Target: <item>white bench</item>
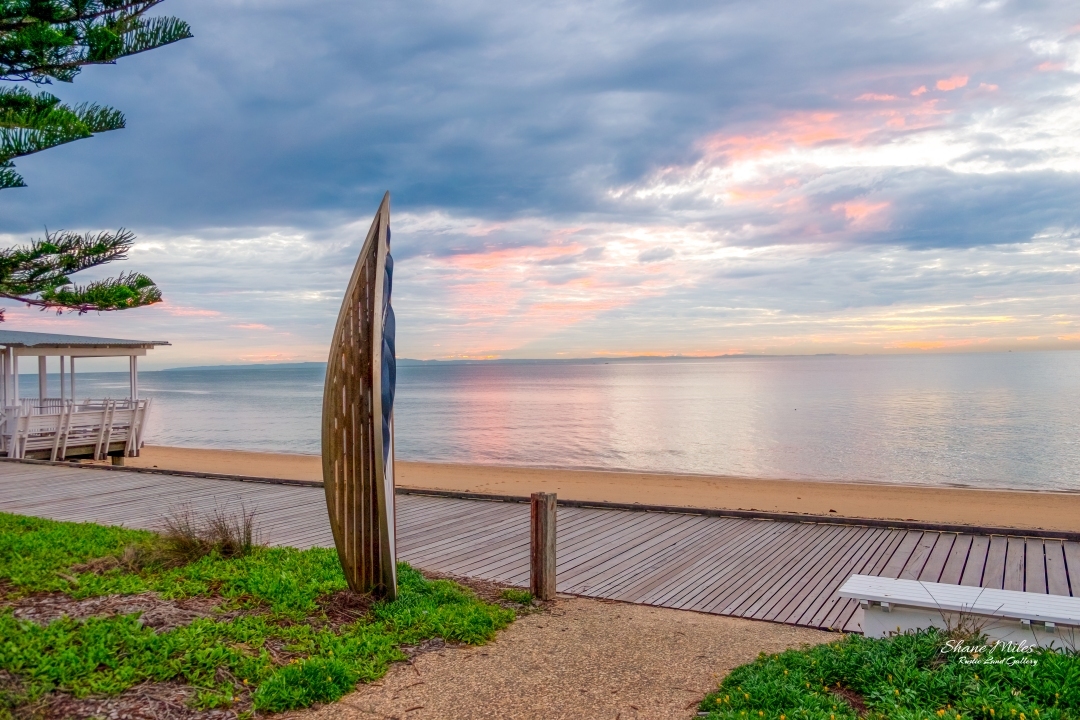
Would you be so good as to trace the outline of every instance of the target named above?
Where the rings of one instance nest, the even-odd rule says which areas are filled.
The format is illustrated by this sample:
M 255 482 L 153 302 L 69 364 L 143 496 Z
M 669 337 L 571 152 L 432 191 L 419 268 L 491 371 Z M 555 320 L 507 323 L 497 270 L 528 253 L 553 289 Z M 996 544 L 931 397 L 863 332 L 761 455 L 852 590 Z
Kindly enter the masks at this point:
M 1063 596 L 858 575 L 852 575 L 838 591 L 839 596 L 858 600 L 863 611 L 862 629 L 865 636 L 879 638 L 916 629 L 956 627 L 965 616 L 981 627 L 984 634 L 990 639 L 1018 643 L 1022 640 L 1031 645 L 1077 648 L 1080 640 L 1080 598 Z

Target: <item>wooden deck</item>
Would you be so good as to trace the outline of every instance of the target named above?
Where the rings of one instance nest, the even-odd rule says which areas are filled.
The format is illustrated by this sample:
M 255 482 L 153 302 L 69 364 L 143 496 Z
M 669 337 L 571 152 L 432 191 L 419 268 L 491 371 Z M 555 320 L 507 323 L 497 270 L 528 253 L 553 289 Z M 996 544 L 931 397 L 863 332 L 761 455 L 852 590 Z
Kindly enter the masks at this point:
M 558 508 L 558 588 L 559 592 L 816 627 L 857 631 L 861 613 L 854 601 L 836 598 L 836 589 L 853 573 L 1064 595 L 1080 593 L 1080 543 L 1058 540 L 708 516 L 570 507 Z M 333 546 L 322 488 L 0 462 L 0 511 L 61 519 L 154 528 L 171 508 L 188 505 L 197 511 L 242 503 L 257 512 L 264 542 L 300 547 Z M 525 504 L 454 499 L 419 495 L 398 495 L 399 558 L 425 569 L 528 586 L 529 507 Z

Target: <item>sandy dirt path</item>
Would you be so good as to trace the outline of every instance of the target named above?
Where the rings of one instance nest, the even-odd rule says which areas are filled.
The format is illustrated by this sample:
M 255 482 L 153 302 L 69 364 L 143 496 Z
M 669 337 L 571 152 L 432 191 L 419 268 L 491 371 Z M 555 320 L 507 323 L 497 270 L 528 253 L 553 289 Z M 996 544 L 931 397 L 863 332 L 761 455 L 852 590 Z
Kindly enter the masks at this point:
M 396 718 L 403 720 L 437 719 L 442 720 L 678 720 L 695 717 L 697 703 L 734 667 L 754 660 L 760 652 L 777 652 L 791 647 L 837 640 L 841 635 L 791 626 L 682 611 L 579 598 L 559 598 L 548 611 L 519 618 L 492 643 L 481 647 L 450 647 L 418 655 L 412 665 L 396 664 L 381 681 L 365 687 L 333 704 L 287 716 L 295 720 L 370 720 Z

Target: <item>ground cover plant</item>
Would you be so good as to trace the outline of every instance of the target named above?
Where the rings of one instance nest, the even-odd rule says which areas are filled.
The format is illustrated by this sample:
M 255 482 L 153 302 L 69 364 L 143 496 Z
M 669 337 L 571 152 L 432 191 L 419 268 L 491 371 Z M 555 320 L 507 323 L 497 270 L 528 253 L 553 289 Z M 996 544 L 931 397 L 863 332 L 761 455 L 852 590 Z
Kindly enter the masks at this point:
M 392 662 L 406 660 L 415 648 L 437 642 L 483 644 L 516 616 L 513 602 L 486 602 L 469 589 L 446 579 L 430 580 L 404 563 L 399 568 L 400 598 L 394 602 L 376 602 L 349 592 L 333 549 L 267 548 L 226 537 L 192 550 L 192 537 L 162 535 L 122 528 L 60 522 L 0 513 L 0 717 L 67 716 L 75 700 L 136 695 L 170 697 L 172 715 L 196 714 L 252 716 L 336 700 L 359 683 L 380 678 Z M 251 525 L 242 520 L 234 524 L 241 541 Z M 177 696 L 183 712 L 174 713 Z
M 999 648 L 994 650 L 973 648 L 991 643 L 977 636 L 964 638 L 931 629 L 886 639 L 871 639 L 854 634 L 829 644 L 766 656 L 734 670 L 699 705 L 699 715 L 719 720 L 757 718 L 772 720 L 853 720 L 860 717 L 875 720 L 1004 720 L 1063 720 L 1080 718 L 1080 654 L 1043 649 L 1024 652 Z M 961 652 L 952 652 L 946 642 L 962 640 Z

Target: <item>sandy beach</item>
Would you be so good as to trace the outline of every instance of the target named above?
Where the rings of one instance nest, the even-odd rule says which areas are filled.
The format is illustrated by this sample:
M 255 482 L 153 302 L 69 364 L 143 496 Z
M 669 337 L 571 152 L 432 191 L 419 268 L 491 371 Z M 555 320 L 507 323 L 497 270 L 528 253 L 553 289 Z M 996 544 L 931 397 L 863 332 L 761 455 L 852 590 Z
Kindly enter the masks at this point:
M 1080 493 L 1007 491 L 859 483 L 821 482 L 730 477 L 445 464 L 397 461 L 397 484 L 403 487 L 522 496 L 538 491 L 556 492 L 563 499 L 668 505 L 686 507 L 795 513 L 1050 530 L 1080 531 Z M 321 462 L 318 456 L 152 446 L 145 446 L 139 458 L 127 458 L 129 466 L 298 480 L 321 481 Z

